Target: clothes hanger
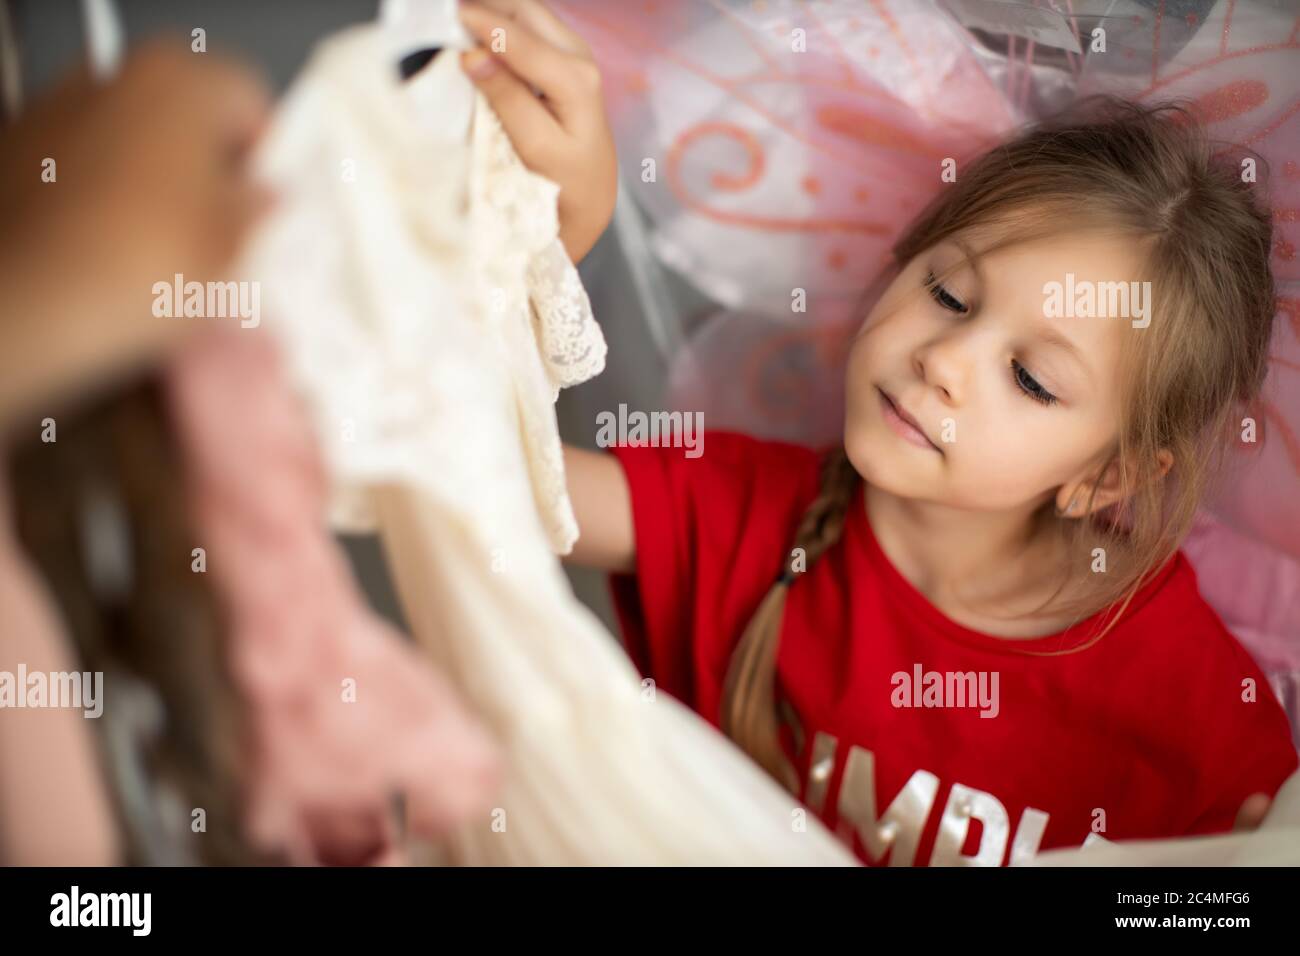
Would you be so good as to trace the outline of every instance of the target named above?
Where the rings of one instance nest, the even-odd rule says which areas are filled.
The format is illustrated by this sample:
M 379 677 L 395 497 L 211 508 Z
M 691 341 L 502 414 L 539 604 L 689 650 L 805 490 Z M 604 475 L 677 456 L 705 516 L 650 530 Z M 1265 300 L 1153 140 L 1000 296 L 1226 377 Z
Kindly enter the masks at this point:
M 459 21 L 457 0 L 381 0 L 378 13 L 378 20 L 384 30 L 403 79 L 409 79 L 426 66 L 444 49 L 469 49 L 473 44 L 472 39 Z
M 377 16 L 386 53 L 406 87 L 403 94 L 411 105 L 413 114 L 435 134 L 452 142 L 464 142 L 468 134 L 475 103 L 475 90 L 454 59 L 445 60 L 438 55 L 446 50 L 460 51 L 472 48 L 475 42 L 458 19 L 458 0 L 381 0 Z

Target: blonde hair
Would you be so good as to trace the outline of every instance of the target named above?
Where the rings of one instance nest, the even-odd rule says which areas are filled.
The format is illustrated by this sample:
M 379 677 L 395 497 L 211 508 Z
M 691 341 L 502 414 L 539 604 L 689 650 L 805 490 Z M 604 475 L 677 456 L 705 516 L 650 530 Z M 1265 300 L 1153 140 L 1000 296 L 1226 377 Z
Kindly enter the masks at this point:
M 1276 297 L 1269 262 L 1273 222 L 1229 153 L 1216 151 L 1189 108 L 1174 103 L 1149 107 L 1101 96 L 1082 100 L 1066 113 L 999 145 L 966 166 L 958 180 L 925 208 L 892 249 L 899 267 L 944 239 L 971 230 L 1002 226 L 1002 234 L 986 251 L 1061 233 L 1063 227 L 1101 228 L 1136 241 L 1145 254 L 1141 266 L 1160 308 L 1125 355 L 1120 406 L 1127 410 L 1114 445 L 1096 473 L 1098 479 L 1114 467 L 1121 482 L 1122 504 L 1094 511 L 1097 480 L 1092 481 L 1085 521 L 1055 521 L 1069 557 L 1060 586 L 1042 606 L 1079 621 L 1109 607 L 1091 638 L 1064 653 L 1079 651 L 1109 633 L 1132 599 L 1177 551 L 1231 440 L 1242 405 L 1256 397 L 1264 381 Z M 793 793 L 799 786 L 779 744 L 775 673 L 785 596 L 795 577 L 790 570 L 766 593 L 733 652 L 724 687 L 720 727 L 750 756 Z M 820 493 L 805 512 L 790 547 L 803 549 L 807 567 L 838 542 L 860 478 L 840 446 L 823 461 Z M 1086 573 L 1094 547 L 1105 548 L 1108 574 Z M 1163 478 L 1155 466 L 1162 449 L 1172 455 L 1173 467 Z

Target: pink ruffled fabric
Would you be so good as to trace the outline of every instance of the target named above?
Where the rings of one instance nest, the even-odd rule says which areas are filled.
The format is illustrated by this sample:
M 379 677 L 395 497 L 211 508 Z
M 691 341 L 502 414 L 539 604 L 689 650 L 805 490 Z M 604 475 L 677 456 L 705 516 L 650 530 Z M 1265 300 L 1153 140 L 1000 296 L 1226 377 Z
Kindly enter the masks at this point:
M 327 485 L 305 413 L 292 393 L 269 338 L 252 330 L 231 330 L 198 336 L 172 363 L 165 374 L 170 403 L 187 468 L 198 546 L 206 550 L 206 570 L 230 620 L 229 650 L 234 678 L 251 710 L 252 735 L 246 806 L 248 835 L 259 848 L 284 854 L 294 863 L 400 862 L 392 810 L 395 795 L 403 795 L 410 833 L 433 840 L 488 805 L 501 773 L 496 746 L 478 722 L 466 712 L 449 683 L 365 606 L 342 555 L 323 523 Z
M 1200 593 L 1261 666 L 1290 719 L 1294 742 L 1300 748 L 1300 600 L 1300 560 L 1271 550 L 1266 544 L 1242 533 L 1208 511 L 1202 511 L 1182 548 L 1196 568 Z

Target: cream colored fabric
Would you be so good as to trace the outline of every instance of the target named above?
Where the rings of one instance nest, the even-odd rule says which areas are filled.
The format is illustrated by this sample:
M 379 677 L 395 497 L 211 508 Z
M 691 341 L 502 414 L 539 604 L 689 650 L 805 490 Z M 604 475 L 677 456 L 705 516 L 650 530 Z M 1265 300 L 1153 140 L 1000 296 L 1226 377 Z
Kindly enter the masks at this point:
M 288 356 L 295 378 L 327 387 L 310 388 L 324 450 L 337 482 L 332 515 L 340 527 L 365 531 L 375 520 L 364 489 L 382 480 L 429 488 L 445 483 L 433 466 L 449 451 L 443 423 L 427 413 L 437 397 L 432 384 L 464 371 L 445 317 L 474 317 L 473 334 L 497 338 L 511 377 L 534 497 L 554 549 L 566 553 L 578 533 L 564 490 L 562 460 L 553 407 L 558 388 L 589 378 L 604 366 L 605 344 L 577 275 L 557 238 L 554 184 L 524 169 L 496 120 L 461 73 L 455 52 L 445 52 L 408 84 L 399 82 L 393 38 L 379 27 L 358 27 L 327 40 L 289 93 L 259 154 L 260 172 L 279 192 L 278 207 L 245 256 L 244 275 L 261 284 L 261 309 L 290 344 Z M 476 482 L 476 491 L 491 495 L 492 487 Z
M 398 85 L 389 40 L 378 27 L 362 27 L 328 40 L 292 90 L 266 143 L 262 170 L 281 191 L 280 206 L 249 252 L 247 275 L 262 280 L 264 320 L 283 340 L 295 380 L 310 403 L 336 486 L 335 519 L 347 527 L 380 527 L 410 626 L 418 640 L 495 731 L 507 751 L 507 781 L 494 812 L 458 831 L 443 858 L 467 864 L 850 864 L 854 859 L 818 822 L 697 716 L 641 680 L 617 643 L 572 593 L 554 555 L 571 547 L 576 530 L 567 498 L 553 404 L 558 388 L 578 383 L 602 369 L 605 347 L 574 269 L 557 241 L 556 186 L 522 168 L 494 117 L 461 75 L 455 55 L 443 55 L 405 87 Z
M 1157 841 L 1141 841 L 1125 843 L 1098 843 L 1083 849 L 1051 851 L 1034 858 L 1034 865 L 1055 866 L 1300 866 L 1300 770 L 1287 780 L 1277 794 L 1268 814 L 1258 830 L 1247 832 L 1205 837 Z

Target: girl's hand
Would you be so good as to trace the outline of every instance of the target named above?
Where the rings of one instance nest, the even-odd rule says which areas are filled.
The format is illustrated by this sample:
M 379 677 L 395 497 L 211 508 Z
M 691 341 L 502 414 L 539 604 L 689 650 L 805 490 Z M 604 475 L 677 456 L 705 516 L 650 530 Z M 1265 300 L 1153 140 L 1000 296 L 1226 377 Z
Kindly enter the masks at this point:
M 1246 798 L 1239 810 L 1234 826 L 1234 831 L 1250 831 L 1258 828 L 1267 814 L 1273 800 L 1265 793 L 1255 793 Z
M 481 46 L 462 55 L 463 68 L 497 113 L 519 156 L 531 170 L 556 182 L 560 188 L 558 203 L 561 241 L 575 264 L 590 250 L 611 219 L 617 194 L 617 165 L 613 137 L 604 113 L 599 71 L 585 42 L 539 0 L 487 0 L 461 3 L 461 20 Z

